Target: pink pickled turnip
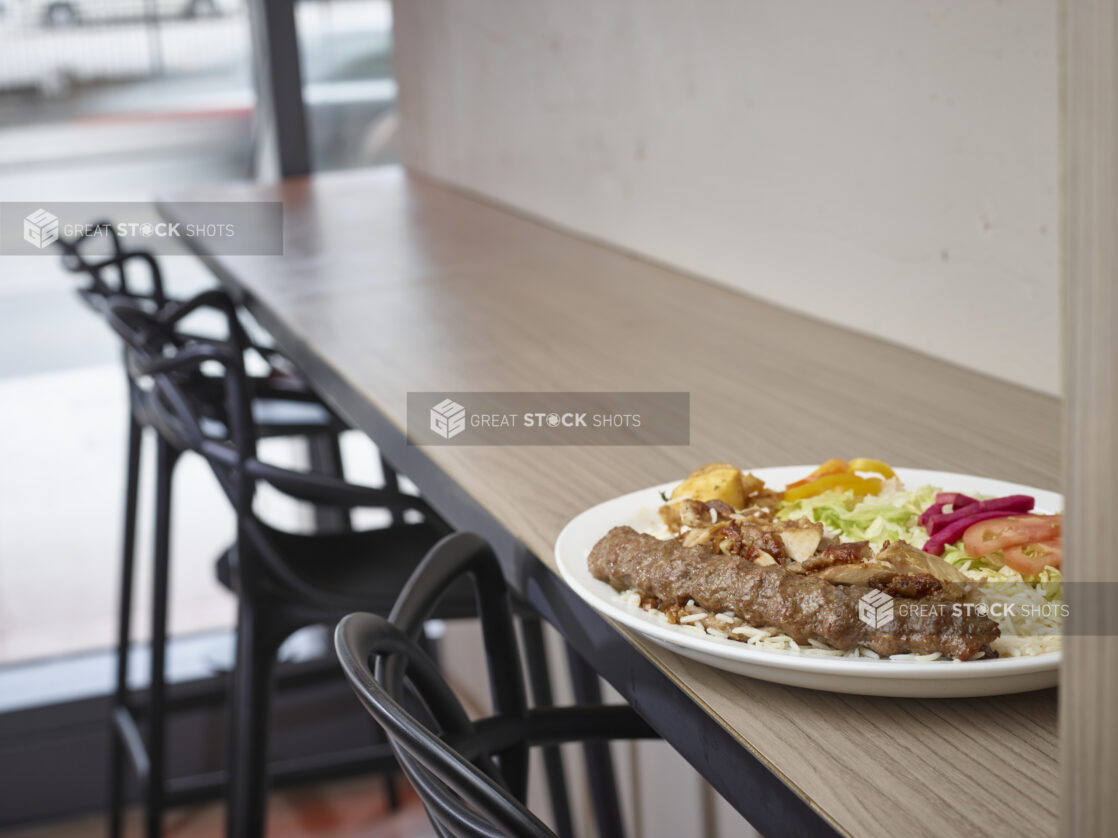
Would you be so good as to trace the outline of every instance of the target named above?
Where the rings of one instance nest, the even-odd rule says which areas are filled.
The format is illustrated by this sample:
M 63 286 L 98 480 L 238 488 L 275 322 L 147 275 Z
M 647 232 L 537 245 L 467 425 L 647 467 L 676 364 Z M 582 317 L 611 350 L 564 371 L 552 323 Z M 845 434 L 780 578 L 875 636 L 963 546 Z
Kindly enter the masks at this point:
M 978 503 L 976 499 L 956 492 L 940 492 L 935 497 L 935 502 L 926 509 L 918 518 L 918 524 L 927 527 L 929 521 L 933 515 L 943 514 L 945 507 L 952 506 L 953 512 Z
M 977 513 L 997 511 L 1005 515 L 1026 513 L 1033 509 L 1035 502 L 1032 497 L 1024 495 L 1012 495 L 974 503 L 957 509 L 950 513 L 934 513 L 925 517 L 923 524 L 930 535 L 934 535 L 948 525 L 958 520 L 962 520 Z

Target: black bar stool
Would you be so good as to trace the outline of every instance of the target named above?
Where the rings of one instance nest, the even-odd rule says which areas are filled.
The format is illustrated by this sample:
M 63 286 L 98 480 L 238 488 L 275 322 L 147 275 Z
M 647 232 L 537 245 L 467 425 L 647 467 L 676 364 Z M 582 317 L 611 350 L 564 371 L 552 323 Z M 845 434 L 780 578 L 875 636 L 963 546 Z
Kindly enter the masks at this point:
M 387 613 L 407 579 L 430 547 L 450 530 L 421 498 L 388 489 L 357 486 L 335 477 L 277 467 L 260 460 L 255 452 L 259 431 L 251 410 L 253 382 L 244 371 L 243 353 L 231 345 L 192 339 L 175 330 L 177 322 L 208 297 L 151 314 L 127 299 L 110 300 L 109 320 L 127 344 L 127 364 L 133 379 L 151 381 L 147 404 L 152 424 L 158 432 L 161 459 L 185 449 L 206 459 L 237 513 L 237 540 L 218 560 L 218 577 L 238 595 L 237 651 L 231 707 L 228 833 L 237 837 L 263 834 L 268 772 L 266 748 L 274 655 L 283 639 L 301 626 L 330 622 L 359 607 Z M 395 523 L 376 530 L 297 534 L 276 529 L 259 518 L 252 503 L 258 488 L 265 483 L 289 497 L 335 508 L 377 507 L 395 512 Z M 195 377 L 214 365 L 222 372 L 210 377 L 223 391 L 223 434 L 208 433 L 211 403 L 200 396 Z M 475 616 L 473 594 L 465 590 L 451 593 L 432 616 L 447 619 Z M 166 513 L 160 504 L 159 529 L 165 537 Z M 155 755 L 151 754 L 151 778 L 155 778 Z
M 185 445 L 157 433 L 154 552 L 150 677 L 147 695 L 135 695 L 128 688 L 128 654 L 130 649 L 135 563 L 135 538 L 143 435 L 155 425 L 150 393 L 133 374 L 128 376 L 129 417 L 115 687 L 109 722 L 109 835 L 115 838 L 121 834 L 126 754 L 144 785 L 148 835 L 159 834 L 163 805 L 221 792 L 225 780 L 220 776 L 168 779 L 164 773 L 167 707 L 165 668 L 171 492 L 174 468 Z M 240 323 L 233 301 L 220 291 L 207 292 L 184 305 L 167 295 L 158 259 L 146 251 L 125 251 L 110 222 L 94 224 L 99 239 L 111 243 L 109 255 L 90 255 L 86 249 L 93 235 L 58 241 L 65 267 L 86 280 L 77 293 L 95 311 L 105 316 L 111 300 L 124 301 L 153 314 L 173 309 L 179 318 L 201 308 L 213 308 L 222 315 L 227 328 L 226 341 L 242 352 L 253 352 L 266 364 L 267 374 L 253 377 L 252 411 L 259 437 L 304 437 L 312 459 L 340 474 L 339 434 L 347 427 L 306 385 L 290 362 L 275 350 L 252 341 Z M 196 375 L 188 382 L 197 403 L 202 406 L 211 435 L 224 434 L 223 386 L 206 376 Z M 332 506 L 327 513 L 336 527 L 343 528 L 349 524 Z M 147 716 L 147 743 L 139 733 L 138 715 Z M 396 487 L 396 476 L 384 464 L 386 485 Z M 296 762 L 289 773 L 297 777 L 305 768 Z M 179 335 L 180 344 L 194 337 Z
M 386 732 L 402 769 L 418 792 L 439 836 L 523 836 L 527 838 L 553 838 L 554 833 L 525 806 L 528 748 L 576 741 L 602 743 L 615 740 L 657 737 L 648 725 L 628 706 L 526 707 L 520 659 L 513 627 L 509 593 L 494 553 L 479 536 L 459 532 L 440 541 L 414 572 L 388 619 L 367 613 L 348 614 L 336 627 L 335 646 L 344 671 L 360 701 Z M 495 715 L 472 722 L 433 662 L 416 643 L 420 626 L 449 590 L 456 590 L 465 576 L 471 578 L 475 587 Z
M 63 244 L 67 266 L 90 278 L 81 295 L 96 310 L 108 316 L 125 343 L 131 410 L 116 694 L 110 720 L 110 835 L 120 835 L 123 796 L 123 756 L 127 753 L 145 786 L 147 834 L 159 835 L 164 805 L 201 798 L 220 790 L 230 772 L 199 778 L 168 778 L 165 773 L 165 724 L 168 708 L 164 672 L 172 476 L 174 464 L 185 450 L 210 455 L 220 482 L 229 458 L 214 452 L 212 443 L 232 443 L 235 417 L 246 416 L 253 440 L 270 436 L 301 436 L 327 451 L 326 461 L 340 464 L 336 435 L 345 426 L 316 399 L 280 353 L 249 341 L 230 298 L 216 290 L 182 303 L 165 295 L 158 263 L 149 253 L 122 251 L 114 238 L 116 254 L 96 260 L 81 255 L 81 242 Z M 238 634 L 238 661 L 258 661 L 253 669 L 238 667 L 235 674 L 245 700 L 237 705 L 239 718 L 265 719 L 267 698 L 274 648 L 294 628 L 313 622 L 335 622 L 341 614 L 364 606 L 388 609 L 408 572 L 432 541 L 448 529 L 421 500 L 401 492 L 393 469 L 382 459 L 384 489 L 370 490 L 257 463 L 251 478 L 271 483 L 294 497 L 316 503 L 317 522 L 343 521 L 329 541 L 322 532 L 310 539 L 270 529 L 253 514 L 239 517 L 238 546 L 263 543 L 279 562 L 279 586 L 265 583 L 246 600 L 247 589 L 233 569 L 239 551 L 232 547 L 218 562 L 218 577 L 241 596 L 240 626 L 258 627 Z M 127 674 L 140 439 L 145 428 L 156 430 L 157 476 L 151 682 L 146 699 L 128 692 Z M 259 834 L 263 828 L 266 786 L 266 725 L 247 726 L 234 719 L 232 745 L 231 834 Z M 221 376 L 202 374 L 202 361 L 160 377 L 161 390 L 140 360 L 152 361 L 214 342 L 184 330 L 181 322 L 203 307 L 218 311 L 228 324 L 225 339 L 217 344 L 236 360 L 239 396 L 247 396 L 247 412 Z M 413 544 L 403 545 L 410 555 L 394 574 L 369 567 L 370 554 L 398 554 L 401 544 L 388 544 L 384 530 L 348 540 L 348 507 L 370 505 L 390 510 L 393 531 L 411 533 Z M 535 701 L 552 703 L 539 617 L 527 610 L 522 615 Z M 277 776 L 291 780 L 323 775 L 330 765 L 312 760 L 313 766 L 287 760 Z M 557 747 L 545 755 L 552 792 L 566 799 Z M 310 586 L 296 584 L 283 591 L 284 561 L 308 572 Z M 252 351 L 270 363 L 267 376 L 247 376 L 242 361 Z M 418 527 L 404 527 L 407 509 L 422 513 L 434 533 L 416 539 Z M 319 553 L 347 548 L 350 556 L 361 552 L 358 562 L 333 561 L 319 568 Z M 439 613 L 442 617 L 472 614 L 472 605 Z M 137 713 L 147 715 L 147 743 L 138 728 Z M 363 766 L 372 771 L 381 764 L 371 752 Z M 177 410 L 168 408 L 167 393 L 178 394 Z M 137 284 L 131 266 L 147 269 Z M 257 541 L 244 541 L 245 532 L 254 532 Z M 382 764 L 394 770 L 390 756 Z

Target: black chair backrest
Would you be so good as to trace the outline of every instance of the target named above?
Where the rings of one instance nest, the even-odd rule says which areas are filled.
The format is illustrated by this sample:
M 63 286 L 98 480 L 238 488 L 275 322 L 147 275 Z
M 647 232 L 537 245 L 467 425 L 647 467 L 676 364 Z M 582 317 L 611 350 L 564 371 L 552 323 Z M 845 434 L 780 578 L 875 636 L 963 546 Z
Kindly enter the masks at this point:
M 249 538 L 256 550 L 238 551 L 242 579 L 260 578 L 249 565 L 258 558 L 267 563 L 270 571 L 285 583 L 315 596 L 272 548 L 264 533 L 267 527 L 257 516 L 252 502 L 262 481 L 295 499 L 321 505 L 344 507 L 377 507 L 396 512 L 415 510 L 434 519 L 434 514 L 421 498 L 383 489 L 356 486 L 338 478 L 286 469 L 261 461 L 256 454 L 259 431 L 252 412 L 253 398 L 262 382 L 247 375 L 244 358 L 250 344 L 239 323 L 233 301 L 221 290 L 213 290 L 153 312 L 134 300 L 118 296 L 109 298 L 106 308 L 108 321 L 126 345 L 125 359 L 130 378 L 140 386 L 148 380 L 150 423 L 177 447 L 197 453 L 207 461 L 238 515 L 238 540 Z M 198 337 L 177 328 L 184 319 L 200 308 L 218 309 L 228 319 L 228 339 L 220 341 Z M 207 432 L 207 421 L 214 419 L 215 390 L 225 433 L 217 437 Z
M 220 390 L 229 429 L 229 439 L 245 458 L 253 456 L 255 439 L 251 431 L 249 379 L 245 373 L 243 332 L 238 322 L 234 305 L 224 292 L 212 289 L 182 303 L 171 303 L 154 312 L 131 297 L 112 295 L 106 298 L 105 313 L 107 320 L 124 344 L 126 369 L 131 380 L 150 379 L 165 408 L 158 416 L 174 426 L 171 434 L 183 446 L 202 452 L 206 436 L 203 423 L 206 417 L 196 402 L 196 389 L 204 378 L 209 380 L 208 395 Z M 201 308 L 216 309 L 227 318 L 230 334 L 227 340 L 202 339 L 178 329 L 180 321 Z M 206 373 L 206 366 L 221 368 L 219 374 Z
M 111 297 L 125 297 L 149 303 L 158 310 L 168 303 L 161 270 L 157 259 L 150 252 L 139 250 L 129 251 L 125 249 L 113 223 L 101 220 L 91 225 L 72 239 L 59 238 L 55 244 L 63 252 L 62 265 L 73 273 L 84 274 L 90 282 L 78 291 L 90 306 L 98 307 Z M 107 255 L 94 255 L 89 253 L 91 242 L 97 243 L 105 241 L 111 243 L 111 253 Z M 134 266 L 142 267 L 146 274 L 145 286 L 139 286 L 136 281 Z
M 497 559 L 488 544 L 474 533 L 451 534 L 434 546 L 410 577 L 388 619 L 365 613 L 347 615 L 335 631 L 335 648 L 348 680 L 364 707 L 385 730 L 400 765 L 421 798 L 438 833 L 443 836 L 553 838 L 553 832 L 526 807 L 528 747 L 577 742 L 656 738 L 655 732 L 627 705 L 604 705 L 527 708 L 509 593 Z M 416 643 L 421 627 L 439 601 L 464 575 L 472 578 L 477 594 L 477 610 L 482 628 L 494 715 L 472 721 L 434 664 Z
M 478 535 L 456 532 L 436 545 L 410 578 L 388 620 L 369 614 L 351 614 L 339 622 L 334 643 L 345 673 L 362 704 L 387 733 L 401 767 L 420 796 L 439 835 L 482 837 L 504 836 L 551 837 L 554 833 L 525 807 L 528 755 L 524 724 L 528 715 L 522 671 L 508 591 L 495 555 Z M 472 722 L 433 662 L 415 642 L 424 623 L 443 594 L 463 575 L 472 577 L 476 590 L 495 716 L 481 722 Z

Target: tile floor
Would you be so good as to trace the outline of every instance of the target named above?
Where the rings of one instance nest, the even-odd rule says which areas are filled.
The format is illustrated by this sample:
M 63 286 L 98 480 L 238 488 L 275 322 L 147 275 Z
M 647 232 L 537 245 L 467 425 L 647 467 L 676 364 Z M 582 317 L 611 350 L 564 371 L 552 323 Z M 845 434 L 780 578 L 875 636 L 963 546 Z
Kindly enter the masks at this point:
M 435 834 L 418 799 L 410 788 L 404 788 L 401 794 L 401 807 L 395 812 L 390 811 L 381 780 L 377 778 L 358 778 L 272 793 L 269 806 L 268 835 L 272 838 L 313 835 L 329 838 L 429 838 Z M 165 824 L 166 838 L 209 838 L 224 835 L 224 810 L 218 803 L 177 809 L 168 814 Z M 103 838 L 106 824 L 100 816 L 1 833 L 6 838 Z M 133 812 L 124 832 L 127 838 L 141 835 L 140 814 Z

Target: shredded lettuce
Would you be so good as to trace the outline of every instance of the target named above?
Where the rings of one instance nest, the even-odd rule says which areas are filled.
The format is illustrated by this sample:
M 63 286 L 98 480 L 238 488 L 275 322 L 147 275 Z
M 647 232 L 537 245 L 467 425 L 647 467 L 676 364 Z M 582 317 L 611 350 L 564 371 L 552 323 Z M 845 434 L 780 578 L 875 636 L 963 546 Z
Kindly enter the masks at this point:
M 783 503 L 778 509 L 777 516 L 782 519 L 806 518 L 823 523 L 827 530 L 840 535 L 844 540 L 869 542 L 877 549 L 886 541 L 902 540 L 921 548 L 928 536 L 924 528 L 917 524 L 916 519 L 934 500 L 938 489 L 927 485 L 911 492 L 906 491 L 895 481 L 887 481 L 880 495 L 864 497 L 859 503 L 851 491 L 834 491 L 796 501 Z
M 886 481 L 880 495 L 865 497 L 859 502 L 851 491 L 833 491 L 796 501 L 782 503 L 777 510 L 777 517 L 784 520 L 802 518 L 822 523 L 830 535 L 838 535 L 843 541 L 866 541 L 879 550 L 885 541 L 902 540 L 921 549 L 928 539 L 927 531 L 916 522 L 919 515 L 933 503 L 936 495 L 942 489 L 932 486 L 924 486 L 907 492 L 896 479 Z M 1050 600 L 1059 598 L 1062 578 L 1059 570 L 1048 568 L 1032 576 L 1025 576 L 1003 565 L 1000 552 L 978 559 L 966 555 L 961 542 L 946 546 L 943 559 L 973 576 L 980 576 L 999 581 L 1021 581 L 1033 586 L 1043 586 L 1045 597 Z

